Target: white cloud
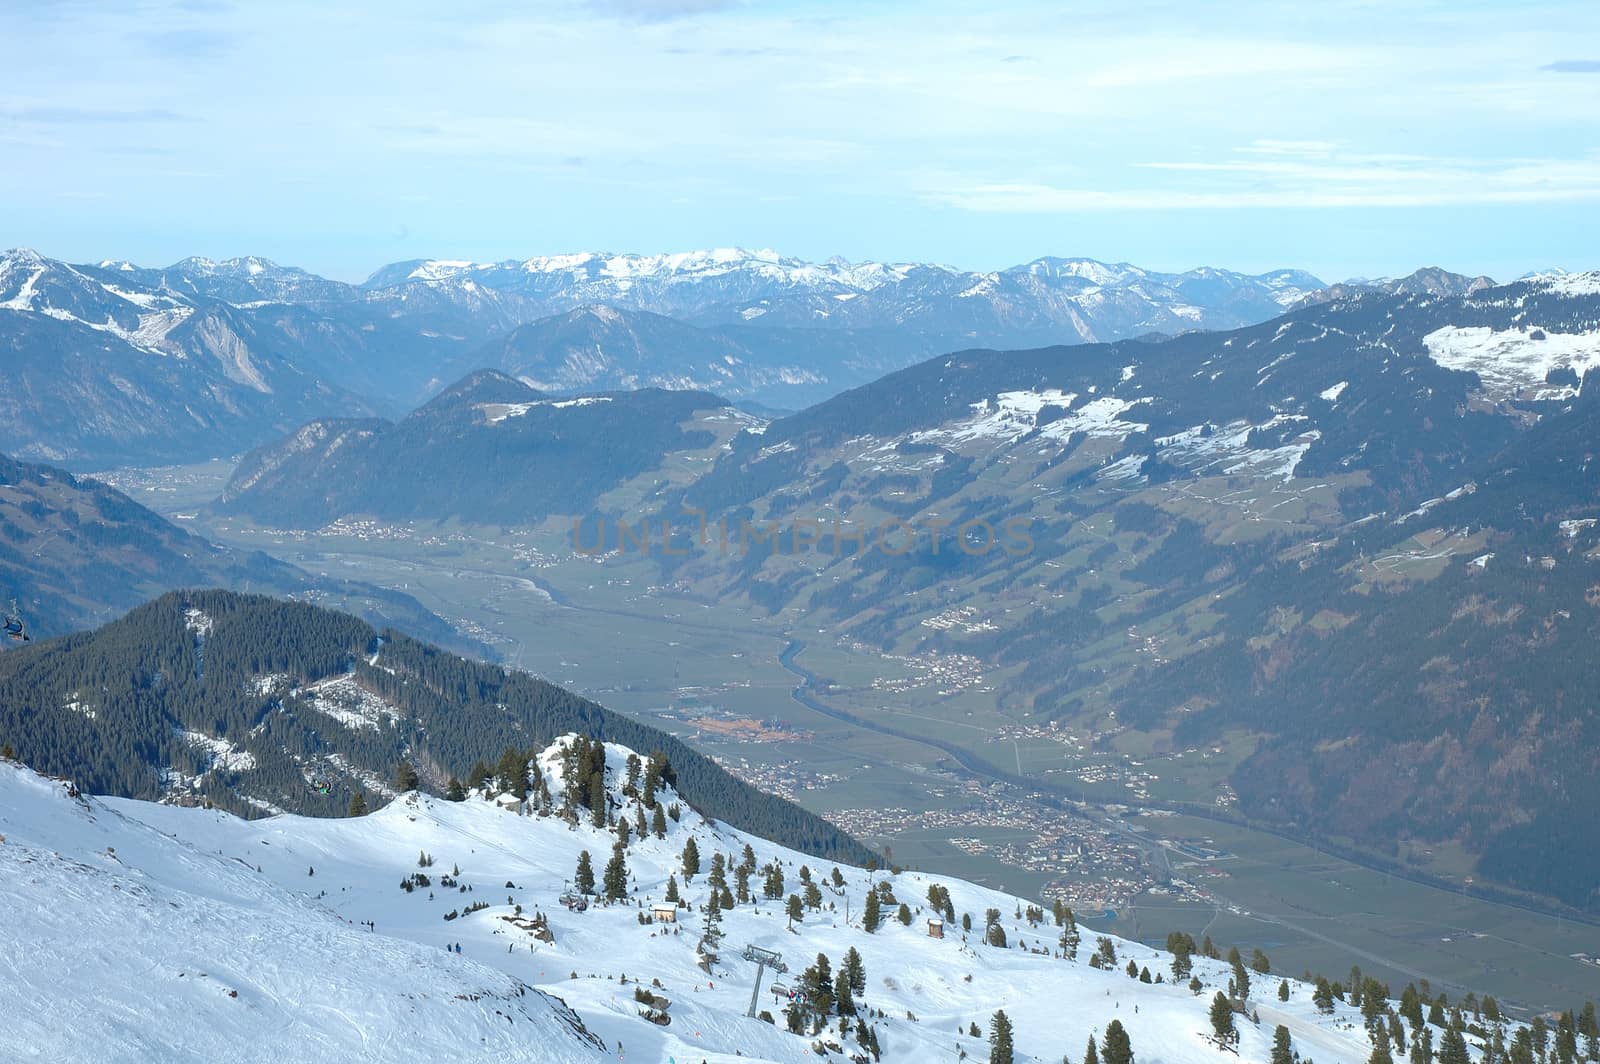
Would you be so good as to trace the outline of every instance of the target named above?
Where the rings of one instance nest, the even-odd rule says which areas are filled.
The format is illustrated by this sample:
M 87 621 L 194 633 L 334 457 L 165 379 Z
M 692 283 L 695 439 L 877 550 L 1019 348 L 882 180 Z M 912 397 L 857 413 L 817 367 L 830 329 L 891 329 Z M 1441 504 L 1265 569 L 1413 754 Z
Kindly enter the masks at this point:
M 1378 208 L 1600 202 L 1600 154 L 1568 158 L 1477 159 L 1400 154 L 1342 152 L 1330 143 L 1268 141 L 1236 150 L 1243 157 L 1211 162 L 1196 161 L 1135 163 L 1134 170 L 1153 172 L 1166 180 L 1141 187 L 1088 188 L 1040 183 L 992 182 L 931 188 L 924 195 L 931 202 L 970 211 L 1005 213 L 1063 213 L 1120 210 L 1231 210 L 1251 208 Z

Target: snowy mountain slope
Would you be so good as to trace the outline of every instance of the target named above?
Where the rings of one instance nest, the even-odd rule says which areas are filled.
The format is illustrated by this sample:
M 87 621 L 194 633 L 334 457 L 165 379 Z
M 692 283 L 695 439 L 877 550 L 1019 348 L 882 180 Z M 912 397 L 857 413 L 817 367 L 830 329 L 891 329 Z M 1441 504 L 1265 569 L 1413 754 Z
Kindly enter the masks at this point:
M 185 908 L 149 913 L 136 924 L 94 919 L 112 956 L 140 955 L 120 1000 L 155 1017 L 154 1030 L 180 1037 L 164 1024 L 176 971 L 203 972 L 241 994 L 211 1008 L 267 1003 L 296 968 L 341 947 L 360 987 L 378 980 L 376 1000 L 359 1006 L 331 991 L 333 1012 L 303 1007 L 297 1014 L 322 1039 L 359 1039 L 379 1059 L 417 1024 L 400 1015 L 393 980 L 418 996 L 416 1007 L 443 1010 L 463 983 L 505 994 L 521 980 L 565 1001 L 617 1056 L 636 1061 L 757 1059 L 797 1064 L 816 1060 L 815 1038 L 787 1033 L 767 973 L 759 1006 L 778 1016 L 778 1027 L 747 1016 L 754 966 L 738 958 L 746 942 L 781 952 L 791 971 L 775 980 L 791 988 L 820 951 L 837 967 L 852 946 L 862 955 L 867 983 L 861 996 L 886 1061 L 909 1063 L 987 1053 L 983 1040 L 960 1033 L 1003 1007 L 1015 1024 L 1019 1061 L 1057 1061 L 1118 1018 L 1146 1064 L 1200 1064 L 1217 1059 L 1205 1011 L 1230 970 L 1222 962 L 1194 959 L 1205 990 L 1131 980 L 1121 969 L 1128 959 L 1168 976 L 1169 954 L 1116 939 L 1117 966 L 1102 971 L 1088 966 L 1096 938 L 1087 928 L 1076 962 L 1051 956 L 1058 929 L 1015 917 L 1025 901 L 957 881 L 945 881 L 956 914 L 998 909 L 1010 947 L 989 946 L 952 924 L 941 941 L 926 934 L 928 876 L 840 867 L 843 887 L 831 886 L 831 865 L 700 818 L 665 784 L 657 799 L 682 817 L 665 819 L 665 838 L 633 839 L 626 850 L 631 889 L 627 902 L 570 913 L 557 902 L 582 851 L 591 854 L 597 879 L 612 849 L 612 832 L 556 815 L 520 815 L 475 793 L 459 804 L 411 793 L 366 818 L 328 821 L 285 816 L 245 823 L 221 813 L 116 800 L 74 803 L 18 768 L 0 773 L 0 862 L 59 850 L 61 868 L 28 880 L 18 900 L 31 911 L 63 891 L 72 867 L 128 869 L 129 881 L 166 892 L 174 881 L 261 929 L 236 947 L 212 940 L 210 924 Z M 1240 1060 L 1267 1061 L 1274 1024 L 1286 1023 L 1301 1050 L 1324 1064 L 1365 1061 L 1369 1048 L 1358 1014 L 1342 1005 L 1325 1017 L 1310 1002 L 1311 988 L 1293 981 L 1288 1003 L 1276 1000 L 1277 976 L 1256 978 L 1260 1028 L 1241 1016 Z M 723 912 L 720 958 L 704 969 L 697 949 L 707 918 L 701 910 L 713 853 L 737 861 L 748 844 L 759 867 L 777 861 L 789 892 L 800 892 L 799 868 L 808 863 L 824 900 L 789 929 L 782 902 L 763 899 Z M 131 908 L 127 886 L 105 881 L 77 892 L 60 923 L 6 932 L 13 957 L 59 950 L 104 894 Z M 861 928 L 865 893 L 883 884 L 916 912 L 910 927 L 899 924 L 890 903 L 875 934 Z M 615 815 L 630 819 L 636 806 L 623 790 L 628 749 L 607 747 L 608 802 Z M 63 993 L 48 966 L 29 963 L 20 984 L 0 992 L 41 1002 Z M 674 926 L 640 922 L 640 913 L 663 899 L 670 874 L 689 903 Z M 640 1018 L 636 982 L 671 1001 L 665 1028 Z M 559 808 L 563 784 L 557 742 L 535 762 Z M 113 1028 L 99 1033 L 127 1059 L 144 1059 L 131 1031 Z M 555 941 L 546 943 L 512 922 L 518 904 L 524 918 L 543 913 Z M 686 880 L 680 855 L 691 836 L 700 850 L 702 874 Z M 854 1032 L 840 1040 L 836 1019 L 823 1039 L 859 1054 Z M 249 952 L 273 941 L 273 929 L 285 937 L 274 962 Z M 287 910 L 310 930 L 278 929 L 272 922 Z M 420 871 L 429 881 L 405 892 L 398 883 Z M 511 1010 L 503 999 L 472 1016 Z M 522 1028 L 519 1014 L 504 1034 L 513 1039 Z M 445 920 L 471 903 L 488 907 Z M 461 953 L 452 963 L 444 949 L 457 942 Z
M 249 311 L 175 291 L 164 283 L 148 284 L 122 272 L 72 266 L 23 250 L 0 253 L 0 417 L 8 427 L 8 450 L 18 455 L 82 468 L 147 460 L 181 460 L 234 453 L 319 414 L 367 412 L 364 402 L 318 375 L 290 346 L 263 334 Z
M 114 804 L 71 796 L 66 786 L 0 761 L 0 909 L 8 915 L 0 941 L 0 1013 L 7 1017 L 0 1039 L 6 1059 L 126 1062 L 281 1060 L 312 1062 L 443 1060 L 584 1062 L 609 1059 L 598 1042 L 565 1006 L 504 971 L 400 937 L 370 932 L 338 913 L 336 906 L 257 873 L 254 862 L 270 848 L 241 836 L 227 854 L 161 833 L 137 820 L 137 803 Z

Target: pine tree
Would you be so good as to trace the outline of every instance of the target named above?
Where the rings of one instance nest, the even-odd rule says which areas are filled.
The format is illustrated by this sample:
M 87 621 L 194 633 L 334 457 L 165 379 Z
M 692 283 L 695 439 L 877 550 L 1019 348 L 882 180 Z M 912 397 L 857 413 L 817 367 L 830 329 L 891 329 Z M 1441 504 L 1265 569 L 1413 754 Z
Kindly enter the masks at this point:
M 409 761 L 401 761 L 397 767 L 394 779 L 394 786 L 397 791 L 404 793 L 418 789 L 419 778 L 415 768 Z
M 1218 992 L 1214 998 L 1209 1011 L 1209 1017 L 1215 1035 L 1219 1042 L 1230 1044 L 1237 1038 L 1232 1005 L 1224 993 Z
M 1325 977 L 1318 976 L 1313 996 L 1313 1002 L 1319 1011 L 1325 1014 L 1330 1014 L 1334 1011 L 1333 996 L 1331 985 Z
M 608 901 L 616 901 L 625 898 L 628 892 L 627 883 L 628 875 L 626 866 L 624 846 L 619 842 L 614 847 L 612 856 L 606 867 L 603 877 L 605 896 Z
M 654 807 L 651 822 L 651 832 L 659 839 L 664 838 L 666 831 L 666 823 L 663 809 L 659 804 Z
M 909 908 L 905 903 L 901 903 L 898 908 L 897 913 L 897 918 L 904 926 L 909 926 L 912 921 L 912 914 Z
M 1386 1035 L 1379 1034 L 1374 1042 L 1373 1048 L 1368 1060 L 1368 1064 L 1394 1064 L 1389 1045 L 1389 1041 Z
M 1439 1064 L 1470 1064 L 1470 1058 L 1465 1039 L 1460 1030 L 1453 1027 L 1447 1028 L 1440 1041 L 1438 1057 Z
M 1293 1052 L 1291 1036 L 1287 1027 L 1283 1025 L 1278 1025 L 1275 1030 L 1270 1064 L 1294 1064 L 1295 1057 Z
M 368 808 L 364 793 L 358 790 L 352 798 L 349 806 L 347 815 L 350 817 L 361 817 L 367 815 Z
M 464 801 L 466 796 L 465 791 L 460 781 L 455 776 L 451 776 L 448 782 L 446 793 L 447 800 L 454 802 L 460 802 Z
M 1280 1002 L 1287 1002 L 1290 997 L 1290 989 L 1287 980 L 1280 980 L 1280 983 L 1277 995 Z
M 666 886 L 665 901 L 676 904 L 680 901 L 680 894 L 675 875 L 669 874 L 669 878 Z
M 858 995 L 864 993 L 866 984 L 863 961 L 859 953 L 854 947 L 849 947 L 844 959 L 843 967 L 848 975 L 851 988 L 854 993 Z
M 866 898 L 865 909 L 863 920 L 863 929 L 869 933 L 875 933 L 881 923 L 880 904 L 876 891 L 869 891 Z
M 1075 915 L 1071 909 L 1063 906 L 1063 928 L 1059 941 L 1064 957 L 1070 961 L 1075 961 L 1080 942 L 1081 936 L 1075 921 Z
M 990 1024 L 989 1041 L 990 1049 L 989 1064 L 1013 1064 L 1014 1057 L 1013 1046 L 1013 1032 L 1011 1022 L 1002 1009 L 993 1014 Z
M 603 771 L 596 773 L 590 777 L 589 793 L 589 801 L 592 825 L 597 828 L 605 828 L 608 808 L 608 801 L 606 793 L 604 776 Z
M 786 915 L 791 924 L 796 920 L 803 920 L 803 908 L 801 900 L 797 894 L 791 894 L 788 899 L 786 906 Z
M 1102 1064 L 1133 1064 L 1134 1056 L 1129 1037 L 1119 1020 L 1114 1019 L 1109 1022 L 1102 1040 L 1101 1055 Z
M 682 867 L 686 881 L 691 880 L 700 870 L 700 855 L 694 838 L 690 836 L 686 842 L 682 854 Z
M 594 893 L 595 880 L 589 851 L 582 851 L 578 857 L 574 879 L 574 887 L 578 893 L 587 895 Z
M 849 1016 L 856 1014 L 849 974 L 845 967 L 841 966 L 835 979 L 834 996 L 836 1010 L 840 1016 Z

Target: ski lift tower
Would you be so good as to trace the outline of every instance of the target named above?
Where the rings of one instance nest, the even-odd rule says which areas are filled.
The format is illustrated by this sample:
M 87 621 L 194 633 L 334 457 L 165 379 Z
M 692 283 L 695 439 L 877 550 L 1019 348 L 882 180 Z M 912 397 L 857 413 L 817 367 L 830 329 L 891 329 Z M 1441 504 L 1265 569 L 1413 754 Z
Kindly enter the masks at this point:
M 765 969 L 769 967 L 779 974 L 787 972 L 787 967 L 782 960 L 780 953 L 761 948 L 748 943 L 742 955 L 745 960 L 753 962 L 757 965 L 757 973 L 747 1016 L 753 1018 L 757 1016 L 756 1010 L 762 976 Z

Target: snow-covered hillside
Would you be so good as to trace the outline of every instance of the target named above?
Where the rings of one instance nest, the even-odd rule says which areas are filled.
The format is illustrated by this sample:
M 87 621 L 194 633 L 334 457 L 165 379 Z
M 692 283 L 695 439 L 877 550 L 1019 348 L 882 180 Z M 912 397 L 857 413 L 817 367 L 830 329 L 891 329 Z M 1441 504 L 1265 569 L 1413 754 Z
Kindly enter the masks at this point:
M 597 883 L 613 851 L 616 833 L 505 796 L 453 802 L 411 793 L 362 819 L 320 820 L 283 816 L 248 823 L 216 811 L 70 796 L 66 787 L 11 763 L 0 763 L 0 959 L 0 1011 L 12 1018 L 0 1036 L 11 1055 L 37 1059 L 156 1060 L 574 1060 L 688 1061 L 861 1059 L 854 1019 L 843 1037 L 836 1016 L 819 1036 L 789 1034 L 768 971 L 759 1002 L 778 1022 L 746 1017 L 756 966 L 740 958 L 747 942 L 781 953 L 790 970 L 775 981 L 793 988 L 820 952 L 837 971 L 851 947 L 860 952 L 866 987 L 855 999 L 887 1062 L 987 1058 L 987 1042 L 964 1032 L 1003 1008 L 1014 1023 L 1019 1061 L 1078 1060 L 1089 1037 L 1119 1019 L 1142 1064 L 1200 1064 L 1222 1056 L 1206 1039 L 1208 1006 L 1230 975 L 1226 963 L 1194 958 L 1204 990 L 1129 978 L 1127 961 L 1171 979 L 1170 954 L 1114 938 L 1115 965 L 1091 968 L 1097 935 L 1086 927 L 1075 962 L 1056 955 L 1059 930 L 1047 912 L 1036 925 L 1026 917 L 1027 901 L 957 881 L 941 880 L 957 918 L 941 939 L 929 937 L 929 875 L 840 868 L 837 887 L 831 866 L 698 817 L 665 783 L 657 790 L 665 836 L 634 837 L 627 846 L 628 898 L 571 912 L 559 902 L 583 851 L 590 854 Z M 1331 1017 L 1317 1012 L 1308 985 L 1290 981 L 1288 1002 L 1278 1001 L 1279 977 L 1257 975 L 1251 999 L 1261 1023 L 1240 1016 L 1239 1060 L 1268 1061 L 1275 1025 L 1286 1024 L 1300 1053 L 1323 1064 L 1366 1061 L 1370 1048 L 1358 1013 L 1340 1003 Z M 719 959 L 701 967 L 707 881 L 715 854 L 739 864 L 748 845 L 754 853 L 753 900 L 722 913 Z M 800 867 L 808 864 L 822 902 L 791 923 L 783 901 L 760 898 L 771 862 L 782 871 L 782 897 L 805 893 Z M 639 801 L 624 792 L 629 750 L 607 747 L 607 803 L 613 816 L 634 823 Z M 535 763 L 559 811 L 564 790 L 559 743 Z M 651 906 L 664 901 L 670 875 L 686 903 L 671 924 L 650 921 Z M 867 893 L 875 888 L 894 893 L 875 934 L 862 928 Z M 997 909 L 1007 947 L 985 945 L 980 928 L 987 910 Z M 666 999 L 664 1027 L 643 1018 L 640 992 Z M 682 851 L 692 837 L 700 855 L 700 875 L 685 877 Z M 913 913 L 909 926 L 895 918 L 901 901 Z

